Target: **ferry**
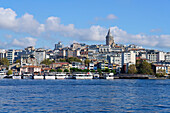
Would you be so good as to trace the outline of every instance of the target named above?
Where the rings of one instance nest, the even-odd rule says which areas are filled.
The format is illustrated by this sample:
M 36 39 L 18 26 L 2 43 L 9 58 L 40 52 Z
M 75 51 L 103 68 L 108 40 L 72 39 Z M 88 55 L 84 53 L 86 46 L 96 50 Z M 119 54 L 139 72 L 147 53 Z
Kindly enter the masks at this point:
M 22 79 L 21 75 L 18 75 L 20 74 L 15 72 L 12 77 L 12 79 Z
M 5 72 L 4 71 L 0 71 L 0 79 L 2 79 L 6 76 L 7 76 Z
M 26 73 L 22 74 L 22 79 L 31 79 L 32 75 L 32 74 L 28 72 L 24 72 Z
M 19 75 L 14 75 L 13 74 L 12 79 L 21 79 L 23 78 Z
M 8 79 L 12 79 L 13 75 L 12 73 L 11 75 L 7 75 L 3 78 Z
M 93 79 L 93 75 L 89 72 L 87 73 L 74 73 L 73 76 L 74 79 Z
M 55 75 L 56 79 L 66 79 L 66 75 L 67 77 L 66 73 L 56 73 Z
M 48 80 L 52 80 L 56 79 L 55 74 L 56 73 L 48 73 L 50 74 L 45 73 L 44 78 L 44 79 Z
M 44 79 L 44 76 L 40 75 L 33 75 L 33 79 L 42 79 L 40 80 Z
M 104 75 L 104 79 L 114 79 L 114 73 L 105 73 Z

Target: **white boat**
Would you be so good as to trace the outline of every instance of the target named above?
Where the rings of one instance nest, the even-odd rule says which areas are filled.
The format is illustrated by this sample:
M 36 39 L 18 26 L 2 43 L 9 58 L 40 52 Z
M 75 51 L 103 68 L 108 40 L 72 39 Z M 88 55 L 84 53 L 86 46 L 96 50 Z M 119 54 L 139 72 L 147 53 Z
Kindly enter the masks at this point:
M 104 75 L 104 79 L 114 79 L 114 73 L 107 73 L 105 74 Z
M 55 75 L 56 79 L 66 79 L 66 73 L 56 73 Z
M 93 75 L 93 79 L 99 79 L 100 75 L 96 73 L 94 74 Z
M 66 74 L 66 79 L 72 79 L 74 77 L 72 75 L 68 74 L 67 76 Z
M 93 79 L 93 75 L 90 73 L 75 73 L 74 75 L 73 73 L 73 78 L 76 79 Z
M 34 74 L 33 79 L 44 79 L 44 76 L 40 75 L 35 75 Z
M 43 77 L 47 80 L 52 80 L 56 79 L 55 75 L 47 75 Z
M 2 79 L 6 76 L 7 76 L 5 72 L 4 71 L 0 71 L 0 79 Z
M 21 76 L 19 75 L 14 75 L 13 74 L 12 79 L 21 79 Z
M 22 75 L 22 79 L 31 79 L 32 78 L 32 74 L 28 72 L 26 72 Z
M 52 80 L 56 79 L 55 76 L 55 72 L 52 72 L 48 73 L 44 73 L 44 79 L 48 80 Z

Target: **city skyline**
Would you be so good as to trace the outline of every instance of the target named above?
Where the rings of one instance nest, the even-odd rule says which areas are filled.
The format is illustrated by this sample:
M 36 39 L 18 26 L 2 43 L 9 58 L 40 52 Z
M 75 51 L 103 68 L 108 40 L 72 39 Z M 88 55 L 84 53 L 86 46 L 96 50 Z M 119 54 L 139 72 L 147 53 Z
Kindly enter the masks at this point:
M 158 49 L 158 50 L 169 51 L 170 41 L 169 22 L 170 15 L 167 14 L 170 9 L 168 6 L 169 1 L 167 0 L 163 2 L 161 0 L 155 1 L 139 1 L 129 0 L 127 1 L 119 0 L 96 1 L 58 1 L 50 0 L 50 2 L 37 0 L 33 2 L 32 0 L 28 1 L 24 1 L 19 0 L 15 1 L 4 1 L 0 0 L 1 5 L 0 8 L 0 33 L 1 39 L 0 44 L 0 48 L 6 48 L 4 49 L 15 48 L 24 48 L 28 46 L 42 47 L 49 48 L 53 49 L 55 44 L 60 40 L 66 46 L 67 46 L 74 42 L 77 42 L 89 44 L 105 44 L 105 37 L 109 28 L 110 28 L 112 33 L 114 37 L 115 43 L 122 44 L 133 44 L 141 46 L 145 48 Z

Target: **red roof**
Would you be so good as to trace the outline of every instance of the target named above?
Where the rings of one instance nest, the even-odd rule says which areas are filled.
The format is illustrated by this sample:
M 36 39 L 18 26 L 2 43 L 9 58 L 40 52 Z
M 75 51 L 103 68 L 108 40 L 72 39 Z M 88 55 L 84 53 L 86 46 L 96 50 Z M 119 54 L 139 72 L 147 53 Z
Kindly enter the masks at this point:
M 33 68 L 42 68 L 39 66 L 27 65 L 29 66 L 24 66 L 22 67 Z
M 67 62 L 59 62 L 55 63 L 52 64 L 60 64 L 62 65 L 65 64 L 70 64 Z

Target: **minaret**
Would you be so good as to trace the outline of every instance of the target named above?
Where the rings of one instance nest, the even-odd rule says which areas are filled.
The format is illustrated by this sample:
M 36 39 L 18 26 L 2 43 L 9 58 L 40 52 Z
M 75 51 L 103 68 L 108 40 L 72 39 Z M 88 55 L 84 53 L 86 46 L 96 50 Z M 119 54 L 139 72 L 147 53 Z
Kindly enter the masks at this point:
M 110 28 L 106 37 L 106 45 L 114 46 L 115 42 L 114 44 L 114 39 L 110 31 Z

